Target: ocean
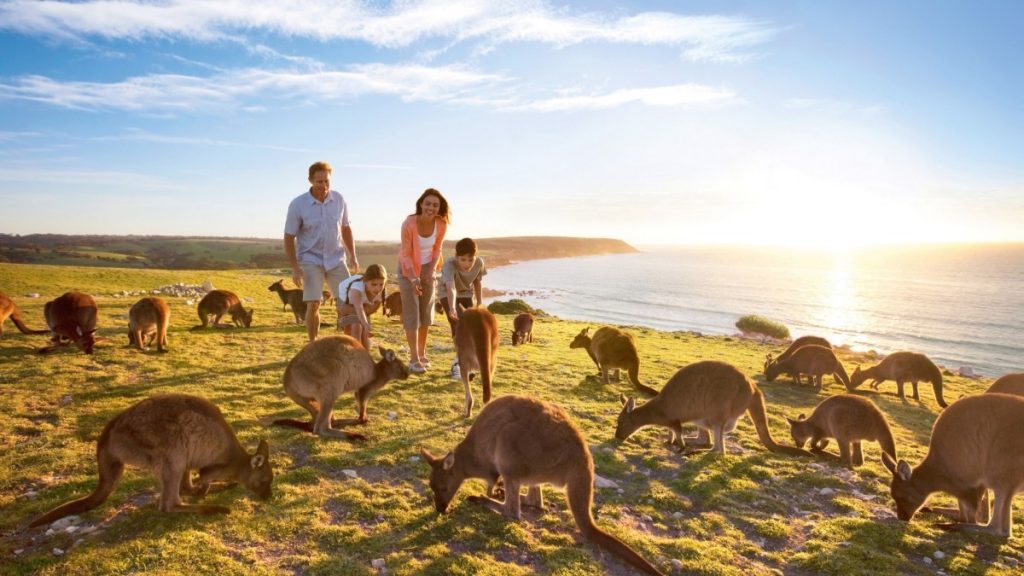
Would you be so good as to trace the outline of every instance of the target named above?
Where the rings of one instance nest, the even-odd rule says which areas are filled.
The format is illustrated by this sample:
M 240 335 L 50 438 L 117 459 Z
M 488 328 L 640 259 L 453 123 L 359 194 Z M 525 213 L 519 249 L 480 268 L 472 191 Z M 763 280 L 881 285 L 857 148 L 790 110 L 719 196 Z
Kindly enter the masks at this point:
M 919 351 L 952 371 L 965 366 L 986 377 L 1024 371 L 1024 244 L 1005 245 L 878 248 L 839 253 L 811 252 L 780 248 L 679 248 L 648 250 L 639 253 L 528 261 L 492 269 L 483 281 L 486 287 L 507 292 L 500 298 L 518 297 L 555 316 L 598 324 L 639 325 L 670 331 L 691 331 L 719 335 L 737 334 L 734 324 L 742 315 L 757 314 L 785 324 L 793 337 L 809 334 L 824 336 L 836 345 L 847 345 L 856 350 L 874 350 L 882 354 L 900 350 Z

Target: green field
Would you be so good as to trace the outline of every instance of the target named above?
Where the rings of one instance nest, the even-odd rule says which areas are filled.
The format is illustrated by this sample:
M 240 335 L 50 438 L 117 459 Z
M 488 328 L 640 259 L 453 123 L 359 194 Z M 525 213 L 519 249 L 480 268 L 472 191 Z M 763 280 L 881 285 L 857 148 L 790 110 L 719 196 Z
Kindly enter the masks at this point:
M 546 488 L 547 514 L 524 509 L 524 521 L 512 522 L 465 499 L 485 492 L 482 481 L 467 482 L 446 516 L 435 514 L 427 484 L 428 467 L 418 456 L 421 445 L 437 453 L 452 448 L 473 421 L 462 418 L 463 386 L 446 375 L 453 353 L 442 318 L 432 330 L 428 352 L 435 366 L 430 373 L 387 385 L 371 402 L 364 444 L 320 438 L 295 430 L 267 426 L 271 419 L 306 415 L 283 394 L 281 379 L 286 362 L 305 344 L 305 332 L 267 288 L 281 273 L 267 270 L 179 271 L 0 264 L 0 289 L 18 302 L 30 327 L 41 328 L 43 303 L 71 288 L 92 293 L 99 304 L 101 342 L 91 357 L 69 348 L 46 356 L 35 354 L 47 337 L 22 335 L 8 322 L 0 351 L 0 574 L 378 574 L 371 561 L 384 558 L 388 574 L 632 574 L 627 566 L 581 539 L 560 491 Z M 865 444 L 865 466 L 851 472 L 830 461 L 771 455 L 759 443 L 751 423 L 745 417 L 729 437 L 727 454 L 679 456 L 663 444 L 663 431 L 645 429 L 623 444 L 613 439 L 620 392 L 632 393 L 629 384 L 597 382 L 590 358 L 567 345 L 586 324 L 542 317 L 534 328 L 534 344 L 513 348 L 509 340 L 511 317 L 499 317 L 502 333 L 495 394 L 529 394 L 564 406 L 588 437 L 598 473 L 622 488 L 595 490 L 596 521 L 669 573 L 708 574 L 1017 574 L 1024 552 L 1021 527 L 1008 542 L 984 535 L 948 533 L 932 525 L 941 518 L 922 513 L 910 524 L 896 520 L 876 444 Z M 157 512 L 154 477 L 131 468 L 107 503 L 81 516 L 74 531 L 23 530 L 28 520 L 64 501 L 88 493 L 95 485 L 95 442 L 106 420 L 138 400 L 163 391 L 205 396 L 219 406 L 247 448 L 267 438 L 276 475 L 273 499 L 259 502 L 237 487 L 211 495 L 206 500 L 233 508 L 229 516 L 168 515 Z M 757 380 L 766 393 L 773 436 L 788 443 L 788 428 L 782 416 L 809 412 L 824 396 L 783 378 L 766 384 L 759 374 L 765 353 L 780 350 L 747 341 L 631 327 L 640 349 L 642 381 L 659 389 L 680 366 L 702 359 L 726 360 Z M 169 354 L 126 349 L 127 310 L 137 297 L 114 297 L 123 290 L 144 291 L 175 282 L 199 284 L 207 280 L 251 300 L 255 313 L 252 329 L 189 331 L 199 320 L 184 298 L 167 298 L 173 310 Z M 864 391 L 889 416 L 901 455 L 915 465 L 923 455 L 938 408 L 928 386 L 922 387 L 922 402 L 897 400 L 891 381 L 878 392 Z M 399 321 L 373 317 L 377 343 L 404 351 Z M 983 390 L 991 382 L 947 376 L 946 400 Z M 353 400 L 339 399 L 338 417 L 354 417 Z M 839 353 L 849 372 L 865 359 Z M 826 391 L 838 393 L 841 387 L 826 377 Z M 952 506 L 954 500 L 942 495 L 931 503 Z

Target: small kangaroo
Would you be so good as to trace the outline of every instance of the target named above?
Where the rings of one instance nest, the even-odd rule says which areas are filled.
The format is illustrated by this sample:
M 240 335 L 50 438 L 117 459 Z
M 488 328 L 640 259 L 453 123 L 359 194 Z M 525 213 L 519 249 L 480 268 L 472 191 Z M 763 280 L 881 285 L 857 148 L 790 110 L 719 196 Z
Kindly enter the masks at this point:
M 96 449 L 99 477 L 98 485 L 90 495 L 66 503 L 30 521 L 29 528 L 46 524 L 66 516 L 91 510 L 106 501 L 117 485 L 127 464 L 151 470 L 156 474 L 160 489 L 159 509 L 164 512 L 226 513 L 230 510 L 224 506 L 183 504 L 180 491 L 201 497 L 207 495 L 213 482 L 240 482 L 259 497 L 265 499 L 270 496 L 273 473 L 269 458 L 269 447 L 265 440 L 261 440 L 255 454 L 247 453 L 217 407 L 203 398 L 180 394 L 154 395 L 137 403 L 112 418 L 102 430 Z M 198 485 L 193 485 L 191 470 L 199 470 Z
M 791 374 L 797 384 L 801 384 L 800 375 L 807 374 L 810 383 L 818 389 L 823 388 L 823 374 L 830 374 L 849 390 L 853 390 L 849 376 L 831 348 L 817 345 L 806 345 L 793 352 L 788 358 L 771 361 L 766 364 L 765 373 L 766 381 L 773 382 L 781 373 Z
M 643 384 L 639 380 L 639 358 L 635 342 L 632 336 L 614 327 L 605 326 L 595 331 L 593 338 L 588 336 L 589 328 L 583 329 L 570 344 L 570 348 L 581 348 L 585 349 L 599 369 L 602 382 L 608 384 L 608 371 L 614 368 L 616 380 L 620 377 L 620 369 L 625 367 L 630 381 L 636 389 L 650 396 L 658 395 L 658 391 Z
M 95 337 L 98 308 L 93 298 L 87 294 L 72 291 L 65 294 L 45 304 L 44 311 L 44 316 L 52 334 L 51 345 L 37 351 L 41 354 L 49 353 L 59 347 L 69 345 L 72 341 L 82 351 L 87 354 L 92 354 L 97 338 Z
M 484 308 L 478 307 L 463 309 L 459 306 L 461 314 L 455 329 L 455 346 L 465 392 L 465 417 L 469 417 L 474 404 L 470 383 L 473 377 L 472 371 L 478 371 L 481 377 L 483 392 L 483 401 L 486 405 L 490 400 L 493 378 L 496 367 L 497 350 L 500 343 L 497 320 L 494 314 Z
M 516 316 L 513 322 L 512 341 L 512 345 L 516 346 L 521 343 L 532 342 L 532 329 L 534 322 L 534 317 L 529 313 L 524 312 Z
M 666 384 L 659 394 L 641 406 L 637 406 L 632 398 L 621 398 L 624 406 L 618 417 L 615 437 L 624 441 L 642 427 L 653 425 L 667 427 L 670 431 L 670 443 L 685 451 L 688 447 L 682 436 L 682 424 L 693 421 L 698 427 L 714 434 L 713 452 L 725 453 L 724 434 L 734 429 L 738 420 L 746 410 L 753 422 L 760 440 L 771 452 L 811 456 L 806 450 L 777 444 L 770 433 L 763 394 L 753 382 L 732 365 L 718 361 L 700 361 L 681 368 Z
M 923 461 L 913 470 L 904 459 L 896 462 L 883 452 L 883 462 L 893 476 L 890 487 L 900 520 L 910 521 L 932 493 L 939 491 L 948 493 L 957 498 L 962 519 L 968 523 L 952 526 L 983 531 L 1009 538 L 1012 531 L 1012 500 L 1014 495 L 1024 487 L 1024 398 L 1000 393 L 987 393 L 961 398 L 941 413 L 933 426 L 928 453 Z M 992 520 L 984 527 L 976 523 L 988 513 L 985 497 L 987 489 L 992 489 L 995 497 Z
M 303 290 L 299 289 L 285 289 L 283 286 L 283 280 L 279 280 L 269 286 L 267 290 L 277 293 L 283 304 L 282 309 L 283 310 L 290 305 L 297 325 L 304 323 L 307 309 L 307 305 L 303 299 Z
M 442 457 L 435 457 L 425 449 L 421 449 L 422 456 L 431 467 L 430 484 L 438 514 L 446 513 L 451 502 L 466 479 L 478 478 L 488 482 L 488 497 L 469 497 L 512 519 L 521 520 L 521 487 L 528 487 L 525 504 L 543 510 L 543 499 L 540 485 L 546 483 L 565 488 L 566 498 L 577 525 L 586 539 L 614 554 L 643 573 L 661 576 L 660 571 L 623 542 L 599 528 L 592 517 L 594 466 L 586 439 L 564 410 L 553 404 L 522 396 L 502 396 L 483 408 L 463 440 L 450 452 Z M 504 483 L 504 503 L 492 500 L 493 489 L 500 476 Z
M 1001 377 L 992 384 L 986 391 L 986 393 L 1001 393 L 1024 396 L 1024 373 L 1017 373 L 1015 374 L 1008 374 Z
M 356 339 L 346 335 L 336 335 L 324 337 L 309 343 L 288 363 L 284 375 L 284 388 L 289 397 L 311 414 L 311 421 L 307 422 L 290 419 L 275 420 L 274 424 L 304 429 L 318 435 L 352 439 L 366 439 L 362 434 L 338 430 L 332 427 L 352 424 L 364 424 L 368 421 L 367 410 L 369 399 L 388 382 L 395 379 L 404 380 L 408 378 L 408 370 L 404 362 L 400 361 L 392 350 L 379 348 L 382 359 L 375 363 L 370 355 Z M 354 392 L 359 417 L 355 420 L 332 420 L 333 407 L 338 397 L 345 392 Z
M 49 334 L 51 330 L 34 330 L 27 327 L 22 318 L 20 310 L 14 302 L 5 294 L 0 291 L 0 338 L 2 338 L 4 333 L 3 325 L 7 319 L 9 317 L 20 332 L 27 335 Z
M 883 451 L 893 458 L 897 458 L 894 438 L 885 416 L 870 400 L 852 394 L 842 394 L 829 397 L 818 404 L 808 419 L 801 413 L 796 420 L 788 418 L 794 443 L 802 449 L 809 439 L 812 449 L 818 451 L 823 450 L 831 438 L 835 438 L 839 446 L 839 455 L 841 463 L 849 469 L 863 464 L 861 441 L 877 441 Z
M 396 290 L 388 295 L 383 304 L 383 314 L 388 317 L 401 316 L 402 310 L 401 293 Z
M 767 370 L 769 365 L 774 361 L 781 362 L 789 358 L 797 350 L 808 345 L 813 345 L 822 346 L 831 349 L 832 345 L 826 338 L 808 335 L 796 339 L 790 345 L 778 358 L 773 358 L 772 354 L 767 354 L 765 362 L 764 369 Z M 797 383 L 801 384 L 798 379 Z
M 129 345 L 135 345 L 141 350 L 146 350 L 156 338 L 159 353 L 167 351 L 167 334 L 170 318 L 170 309 L 165 300 L 158 297 L 147 297 L 141 299 L 130 308 L 129 315 L 129 329 L 128 333 Z
M 897 384 L 897 392 L 900 399 L 905 400 L 904 389 L 904 382 L 912 383 L 913 399 L 919 400 L 918 389 L 918 381 L 927 381 L 932 383 L 936 401 L 944 409 L 947 405 L 943 398 L 943 381 L 941 373 L 935 364 L 923 354 L 905 351 L 892 353 L 887 356 L 877 365 L 862 371 L 858 366 L 851 376 L 852 388 L 848 387 L 851 391 L 859 386 L 868 379 L 874 379 L 870 386 L 876 390 L 879 384 L 886 380 L 895 380 Z
M 238 296 L 232 292 L 225 290 L 212 290 L 203 297 L 197 307 L 198 315 L 202 323 L 192 329 L 205 328 L 209 323 L 209 316 L 214 315 L 212 326 L 217 327 L 227 327 L 219 323 L 224 314 L 230 314 L 235 326 L 251 327 L 253 309 L 246 310 L 242 305 Z

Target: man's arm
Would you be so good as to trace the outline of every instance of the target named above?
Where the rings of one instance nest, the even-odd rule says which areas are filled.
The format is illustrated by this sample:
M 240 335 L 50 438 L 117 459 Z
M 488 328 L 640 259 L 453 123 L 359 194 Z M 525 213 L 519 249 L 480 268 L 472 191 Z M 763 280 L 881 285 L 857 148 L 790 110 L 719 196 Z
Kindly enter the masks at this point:
M 348 264 L 354 273 L 358 273 L 360 269 L 356 254 L 352 230 L 350 226 L 342 226 L 341 230 L 343 242 L 347 253 L 349 257 Z
M 297 255 L 295 243 L 295 236 L 287 233 L 284 233 L 284 248 L 290 265 L 292 269 L 292 278 L 293 282 L 297 287 L 302 288 L 302 271 L 297 259 Z

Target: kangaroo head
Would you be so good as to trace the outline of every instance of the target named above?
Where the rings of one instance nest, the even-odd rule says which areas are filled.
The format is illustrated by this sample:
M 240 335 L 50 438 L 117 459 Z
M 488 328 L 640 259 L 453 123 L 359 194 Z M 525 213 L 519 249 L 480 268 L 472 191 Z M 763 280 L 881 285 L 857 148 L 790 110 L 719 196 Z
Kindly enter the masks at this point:
M 273 477 L 273 472 L 271 463 L 269 457 L 269 447 L 266 440 L 261 440 L 255 452 L 250 458 L 249 467 L 244 477 L 244 484 L 246 488 L 262 499 L 268 499 L 271 495 L 271 489 Z
M 768 367 L 772 364 L 774 360 L 773 355 L 769 353 L 769 354 L 766 355 L 764 366 L 764 371 L 767 371 Z
M 515 346 L 519 344 L 520 340 L 520 334 L 518 331 L 514 330 L 512 332 L 512 345 Z
M 764 369 L 765 378 L 768 382 L 772 382 L 778 377 L 781 372 L 781 370 L 778 362 L 773 359 L 766 362 Z
M 247 328 L 251 326 L 252 319 L 253 317 L 254 309 L 251 308 L 247 310 L 243 309 L 243 314 L 242 319 L 243 325 Z
M 910 521 L 926 500 L 928 494 L 924 494 L 916 488 L 912 480 L 913 473 L 909 464 L 904 460 L 894 461 L 888 454 L 883 452 L 882 457 L 883 464 L 893 475 L 890 486 L 890 492 L 896 504 L 896 510 L 899 520 Z
M 270 285 L 268 288 L 269 291 L 279 291 L 284 290 L 283 285 L 283 279 L 279 279 L 279 280 Z
M 615 434 L 616 438 L 623 441 L 629 438 L 639 427 L 633 420 L 633 412 L 636 406 L 634 398 L 628 398 L 620 393 L 620 401 L 622 408 L 617 420 L 617 425 Z
M 430 487 L 433 493 L 436 511 L 440 514 L 446 513 L 451 502 L 464 480 L 460 467 L 455 466 L 455 454 L 451 451 L 443 457 L 434 457 L 426 448 L 421 448 L 421 454 L 424 459 L 431 467 L 431 473 L 429 481 Z
M 379 352 L 381 356 L 381 360 L 377 363 L 378 373 L 386 375 L 389 380 L 404 380 L 408 378 L 409 374 L 406 364 L 399 359 L 393 350 L 386 349 L 379 345 Z
M 790 424 L 791 434 L 796 447 L 803 448 L 807 442 L 813 435 L 813 427 L 807 422 L 805 414 L 800 414 L 796 420 L 786 417 L 787 422 Z
M 76 326 L 76 335 L 73 340 L 78 348 L 83 352 L 92 355 L 96 341 L 95 335 L 95 329 L 83 331 L 80 326 Z
M 590 344 L 590 339 L 588 336 L 589 327 L 583 329 L 574 339 L 570 344 L 570 349 L 577 348 L 588 348 Z

